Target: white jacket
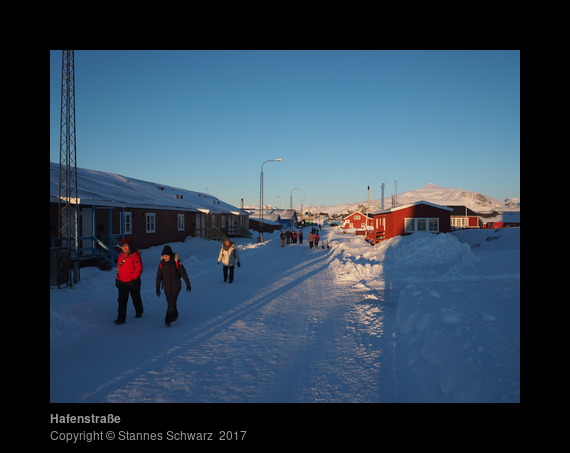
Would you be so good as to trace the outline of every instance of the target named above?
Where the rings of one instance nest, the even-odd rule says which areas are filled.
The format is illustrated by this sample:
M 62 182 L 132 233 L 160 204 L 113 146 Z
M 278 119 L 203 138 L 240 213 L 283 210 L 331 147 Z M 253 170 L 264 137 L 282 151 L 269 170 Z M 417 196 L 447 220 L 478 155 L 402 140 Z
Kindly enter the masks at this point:
M 237 263 L 240 263 L 239 255 L 236 247 L 234 243 L 231 243 L 230 247 L 226 250 L 222 244 L 222 246 L 218 258 L 218 263 L 222 263 L 225 266 L 233 266 Z

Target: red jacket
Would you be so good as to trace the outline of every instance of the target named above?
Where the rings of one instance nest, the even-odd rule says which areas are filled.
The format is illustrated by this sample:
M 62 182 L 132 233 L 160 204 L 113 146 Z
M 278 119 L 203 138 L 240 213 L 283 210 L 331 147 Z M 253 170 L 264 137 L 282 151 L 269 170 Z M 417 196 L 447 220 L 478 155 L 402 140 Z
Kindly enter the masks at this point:
M 139 279 L 143 271 L 142 258 L 138 252 L 133 252 L 126 256 L 122 251 L 119 255 L 117 265 L 117 277 L 120 281 L 124 282 L 128 282 L 134 280 Z

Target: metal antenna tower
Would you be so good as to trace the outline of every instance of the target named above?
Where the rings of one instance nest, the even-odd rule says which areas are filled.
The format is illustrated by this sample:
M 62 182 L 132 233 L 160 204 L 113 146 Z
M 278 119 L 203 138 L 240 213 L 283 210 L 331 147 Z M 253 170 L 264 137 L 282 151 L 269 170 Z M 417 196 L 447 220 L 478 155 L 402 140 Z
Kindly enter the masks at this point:
M 68 287 L 79 281 L 78 219 L 79 215 L 76 157 L 75 91 L 74 70 L 74 50 L 62 50 L 61 114 L 60 119 L 60 162 L 59 185 L 59 205 L 58 236 L 61 241 L 62 247 L 67 248 L 69 260 L 68 277 Z

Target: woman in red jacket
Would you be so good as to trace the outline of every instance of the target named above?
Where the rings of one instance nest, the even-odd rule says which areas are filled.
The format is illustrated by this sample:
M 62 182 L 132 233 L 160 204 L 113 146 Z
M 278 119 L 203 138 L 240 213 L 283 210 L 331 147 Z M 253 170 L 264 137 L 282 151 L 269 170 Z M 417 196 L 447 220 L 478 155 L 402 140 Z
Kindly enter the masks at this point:
M 118 289 L 118 316 L 114 323 L 119 324 L 125 324 L 128 299 L 129 295 L 131 296 L 136 313 L 135 317 L 140 318 L 143 313 L 143 307 L 140 293 L 141 285 L 140 275 L 143 271 L 142 259 L 138 251 L 133 251 L 130 239 L 123 239 L 120 244 L 122 251 L 118 257 L 117 268 L 116 285 Z

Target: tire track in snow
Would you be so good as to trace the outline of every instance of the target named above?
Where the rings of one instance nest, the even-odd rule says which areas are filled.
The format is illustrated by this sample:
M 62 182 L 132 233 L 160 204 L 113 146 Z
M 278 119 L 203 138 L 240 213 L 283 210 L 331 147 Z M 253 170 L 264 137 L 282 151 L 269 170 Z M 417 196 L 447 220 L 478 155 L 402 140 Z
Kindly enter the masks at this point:
M 339 282 L 336 278 L 335 256 L 332 249 L 326 251 L 290 246 L 281 252 L 291 255 L 281 261 L 269 258 L 275 254 L 262 255 L 265 245 L 252 252 L 259 266 L 242 266 L 236 286 L 214 284 L 213 275 L 219 277 L 220 269 L 202 275 L 193 286 L 191 312 L 170 328 L 158 328 L 150 334 L 160 342 L 150 351 L 141 351 L 134 366 L 128 367 L 113 379 L 99 384 L 93 391 L 83 395 L 83 401 L 114 402 L 377 402 L 384 399 L 386 367 L 383 363 L 386 348 L 382 304 L 378 302 L 382 288 L 378 282 L 364 282 L 360 288 L 352 282 Z M 238 288 L 239 297 L 228 297 Z M 255 285 L 253 277 L 264 284 Z M 142 324 L 138 329 L 143 333 L 145 328 Z

